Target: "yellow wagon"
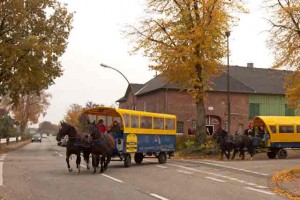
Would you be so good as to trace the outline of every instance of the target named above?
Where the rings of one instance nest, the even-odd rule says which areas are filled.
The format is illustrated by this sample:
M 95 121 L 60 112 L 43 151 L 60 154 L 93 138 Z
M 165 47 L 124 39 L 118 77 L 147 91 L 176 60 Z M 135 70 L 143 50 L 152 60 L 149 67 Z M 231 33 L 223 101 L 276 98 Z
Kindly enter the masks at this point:
M 98 120 L 102 119 L 107 127 L 115 120 L 119 122 L 122 127 L 122 131 L 114 134 L 116 141 L 116 145 L 114 153 L 114 157 L 119 157 L 121 161 L 124 161 L 124 166 L 128 168 L 131 164 L 131 154 L 134 154 L 134 159 L 136 163 L 141 163 L 144 157 L 153 156 L 157 158 L 159 163 L 164 164 L 167 160 L 167 155 L 172 156 L 174 153 L 176 145 L 176 116 L 174 115 L 159 113 L 148 112 L 132 110 L 122 109 L 107 107 L 96 107 L 84 110 L 84 113 L 90 122 L 98 122 Z
M 286 148 L 300 148 L 300 116 L 256 116 L 253 120 L 254 127 L 262 127 L 265 132 L 263 139 L 264 146 L 268 149 L 267 154 L 269 158 L 275 158 L 277 155 L 279 159 L 284 159 L 287 157 L 287 153 Z

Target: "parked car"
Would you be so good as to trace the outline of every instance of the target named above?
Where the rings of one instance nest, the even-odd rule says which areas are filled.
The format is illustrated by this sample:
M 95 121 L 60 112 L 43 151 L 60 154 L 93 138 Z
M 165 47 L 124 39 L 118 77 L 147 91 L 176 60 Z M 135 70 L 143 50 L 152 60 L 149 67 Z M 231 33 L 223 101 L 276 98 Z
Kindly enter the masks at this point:
M 42 134 L 42 138 L 47 138 L 48 137 L 47 134 L 43 133 L 45 134 Z
M 41 142 L 42 138 L 40 134 L 34 134 L 32 137 L 31 142 Z

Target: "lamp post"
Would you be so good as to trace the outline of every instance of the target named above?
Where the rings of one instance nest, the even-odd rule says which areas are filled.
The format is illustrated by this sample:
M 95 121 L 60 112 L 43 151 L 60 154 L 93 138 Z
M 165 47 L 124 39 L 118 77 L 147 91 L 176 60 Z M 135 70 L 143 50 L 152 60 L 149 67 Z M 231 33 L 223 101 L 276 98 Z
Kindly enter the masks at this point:
M 102 63 L 99 65 L 105 68 L 109 68 L 112 69 L 116 71 L 124 77 L 128 84 L 131 90 L 131 92 L 133 100 L 133 104 L 132 109 L 135 110 L 136 108 L 135 95 L 134 95 L 132 86 L 129 82 L 125 75 L 118 70 L 110 66 L 106 65 Z
M 230 31 L 226 31 L 225 34 L 227 38 L 227 130 L 229 134 L 230 132 L 230 124 L 231 120 L 230 115 L 231 111 L 230 110 L 230 84 L 229 77 L 230 79 L 229 72 L 229 41 Z

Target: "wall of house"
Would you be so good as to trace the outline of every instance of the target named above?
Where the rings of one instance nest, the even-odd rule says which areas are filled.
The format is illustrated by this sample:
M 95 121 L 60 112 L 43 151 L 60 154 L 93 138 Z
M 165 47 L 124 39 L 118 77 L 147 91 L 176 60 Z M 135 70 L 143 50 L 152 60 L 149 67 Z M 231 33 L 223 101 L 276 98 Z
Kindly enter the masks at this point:
M 146 111 L 153 112 L 174 114 L 177 116 L 177 120 L 184 123 L 184 133 L 187 133 L 189 127 L 192 128 L 192 123 L 197 117 L 196 106 L 192 98 L 188 93 L 184 92 L 179 92 L 178 90 L 164 89 L 162 90 L 155 91 L 142 96 L 137 96 L 136 99 L 137 104 L 136 109 Z M 205 106 L 207 118 L 207 125 L 211 125 L 214 132 L 220 124 L 226 130 L 227 108 L 227 94 L 219 92 L 210 92 L 205 98 Z M 248 119 L 248 111 L 249 107 L 248 94 L 230 94 L 231 110 L 231 121 L 230 132 L 234 134 L 237 130 L 240 133 L 247 128 L 250 121 L 252 121 Z M 125 108 L 130 109 L 131 104 L 130 97 L 128 97 L 128 102 L 120 102 L 120 108 Z
M 270 115 L 285 116 L 286 104 L 286 100 L 284 95 L 251 95 L 250 93 L 249 98 L 249 103 L 255 103 L 259 104 L 259 115 Z

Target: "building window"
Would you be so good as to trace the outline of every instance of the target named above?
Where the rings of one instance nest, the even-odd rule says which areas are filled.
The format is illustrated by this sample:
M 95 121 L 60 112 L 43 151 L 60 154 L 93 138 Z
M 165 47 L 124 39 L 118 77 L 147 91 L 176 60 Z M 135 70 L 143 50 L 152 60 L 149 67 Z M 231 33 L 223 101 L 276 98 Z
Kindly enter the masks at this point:
M 285 116 L 292 116 L 296 115 L 294 114 L 294 110 L 289 108 L 287 104 L 285 104 Z
M 258 103 L 250 103 L 249 106 L 249 119 L 253 119 L 255 116 L 260 115 L 260 104 Z
M 192 121 L 192 127 L 191 128 L 192 130 L 196 130 L 196 120 L 194 118 Z
M 184 126 L 184 122 L 178 121 L 177 122 L 177 133 L 183 133 Z

